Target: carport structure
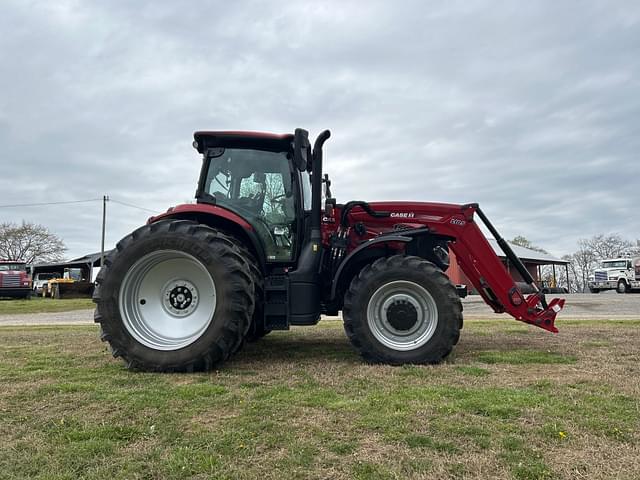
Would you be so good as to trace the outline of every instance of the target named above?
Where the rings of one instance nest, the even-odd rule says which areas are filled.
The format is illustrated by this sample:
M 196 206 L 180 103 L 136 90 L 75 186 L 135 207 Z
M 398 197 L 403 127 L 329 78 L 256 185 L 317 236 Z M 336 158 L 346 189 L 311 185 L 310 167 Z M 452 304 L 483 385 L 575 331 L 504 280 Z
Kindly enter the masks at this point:
M 95 281 L 94 268 L 101 268 L 101 253 L 97 252 L 71 260 L 63 262 L 43 263 L 30 265 L 30 272 L 33 278 L 38 273 L 55 273 L 59 274 L 60 278 L 64 278 L 64 272 L 73 269 L 78 269 L 80 273 L 78 280 L 90 282 Z M 105 256 L 108 255 L 109 252 L 105 252 Z
M 546 266 L 551 266 L 552 270 L 553 286 L 558 287 L 557 268 L 564 267 L 566 276 L 563 278 L 569 279 L 569 262 L 555 257 L 549 254 L 540 252 L 517 245 L 508 242 L 515 253 L 522 261 L 529 272 L 539 285 L 542 278 L 542 268 Z M 462 284 L 472 288 L 471 283 L 459 266 L 453 252 L 450 252 L 450 266 L 446 273 L 454 284 Z M 495 239 L 489 238 L 488 240 L 494 251 L 501 260 L 513 278 L 517 282 L 523 282 L 521 275 L 505 256 Z M 567 289 L 570 287 L 565 285 Z

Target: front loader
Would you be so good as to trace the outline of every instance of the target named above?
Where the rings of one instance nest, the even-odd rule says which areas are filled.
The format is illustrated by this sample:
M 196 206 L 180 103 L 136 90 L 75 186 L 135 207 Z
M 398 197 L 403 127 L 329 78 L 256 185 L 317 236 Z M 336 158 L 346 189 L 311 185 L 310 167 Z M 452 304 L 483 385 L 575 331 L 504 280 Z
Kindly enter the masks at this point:
M 482 298 L 498 313 L 506 312 L 521 321 L 556 333 L 555 318 L 564 305 L 564 299 L 547 301 L 532 277 L 477 204 L 350 201 L 340 205 L 331 195 L 329 177 L 323 174 L 323 146 L 331 133 L 322 131 L 311 148 L 307 131 L 298 128 L 294 134 L 279 135 L 253 132 L 195 132 L 193 145 L 203 157 L 195 204 L 178 205 L 157 216 L 119 242 L 97 277 L 94 298 L 96 305 L 95 321 L 101 324 L 103 340 L 109 342 L 114 356 L 121 357 L 129 368 L 156 371 L 182 371 L 205 370 L 218 366 L 241 349 L 245 341 L 254 341 L 274 330 L 286 330 L 292 325 L 315 325 L 323 314 L 342 314 L 347 337 L 366 361 L 397 365 L 438 363 L 448 355 L 458 340 L 463 321 L 459 293 L 444 272 L 449 268 L 449 250 L 454 252 L 458 263 Z M 484 223 L 526 283 L 526 288 L 514 281 L 478 227 L 477 219 Z

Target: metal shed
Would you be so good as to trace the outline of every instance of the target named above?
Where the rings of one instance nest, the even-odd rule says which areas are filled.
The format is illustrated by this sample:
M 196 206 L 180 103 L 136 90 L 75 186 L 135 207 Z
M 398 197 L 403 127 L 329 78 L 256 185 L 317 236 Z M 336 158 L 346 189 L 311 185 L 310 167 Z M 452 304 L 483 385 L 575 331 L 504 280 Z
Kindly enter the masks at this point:
M 540 252 L 516 245 L 509 243 L 515 254 L 523 261 L 525 266 L 537 283 L 540 282 L 542 276 L 541 268 L 548 265 L 552 266 L 552 272 L 554 284 L 558 286 L 557 271 L 557 267 L 564 267 L 566 275 L 564 278 L 568 278 L 568 268 L 569 262 L 545 253 Z M 450 266 L 446 273 L 454 284 L 462 284 L 466 285 L 471 289 L 471 284 L 458 265 L 454 253 L 450 251 Z M 495 239 L 489 238 L 488 240 L 494 251 L 508 270 L 516 282 L 523 282 L 522 278 L 515 268 L 510 264 L 504 253 L 500 248 Z

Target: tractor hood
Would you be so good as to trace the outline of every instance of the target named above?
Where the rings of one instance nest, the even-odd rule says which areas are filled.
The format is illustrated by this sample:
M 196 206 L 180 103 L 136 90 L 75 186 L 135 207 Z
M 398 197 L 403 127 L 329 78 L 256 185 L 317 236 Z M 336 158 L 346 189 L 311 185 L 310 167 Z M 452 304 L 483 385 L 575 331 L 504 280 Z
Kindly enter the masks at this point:
M 472 221 L 478 205 L 474 204 L 457 204 L 422 202 L 381 201 L 368 203 L 368 207 L 376 214 L 376 223 L 390 227 L 400 224 L 406 227 L 413 227 L 418 228 L 425 225 L 444 224 L 450 224 L 456 226 L 462 226 Z M 363 207 L 355 206 L 349 210 L 349 216 L 353 222 L 371 222 L 372 218 Z
M 469 210 L 469 205 L 441 203 L 423 202 L 380 201 L 368 203 L 374 211 L 384 211 L 389 212 L 391 218 L 414 219 L 418 220 L 421 218 L 432 221 L 436 221 L 448 216 L 459 215 Z

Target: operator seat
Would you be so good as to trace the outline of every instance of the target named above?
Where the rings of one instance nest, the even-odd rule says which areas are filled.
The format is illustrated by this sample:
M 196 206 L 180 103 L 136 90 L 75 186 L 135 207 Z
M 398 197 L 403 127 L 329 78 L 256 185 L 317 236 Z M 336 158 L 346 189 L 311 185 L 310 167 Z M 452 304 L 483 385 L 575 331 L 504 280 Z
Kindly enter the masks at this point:
M 253 180 L 259 187 L 259 191 L 252 195 L 252 199 L 256 207 L 257 212 L 262 212 L 266 193 L 266 174 L 263 172 L 255 172 L 253 175 Z

